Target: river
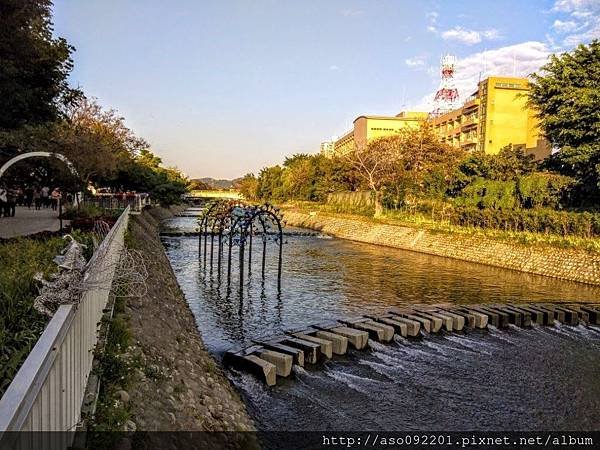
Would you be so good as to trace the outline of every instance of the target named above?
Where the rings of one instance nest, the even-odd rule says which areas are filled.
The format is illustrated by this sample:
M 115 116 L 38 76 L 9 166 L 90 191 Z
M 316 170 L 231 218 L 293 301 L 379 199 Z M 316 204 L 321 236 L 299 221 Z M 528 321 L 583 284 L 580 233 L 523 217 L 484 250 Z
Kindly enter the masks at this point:
M 228 375 L 241 392 L 258 427 L 263 430 L 567 430 L 600 430 L 600 328 L 559 326 L 522 329 L 469 331 L 465 333 L 433 335 L 411 341 L 400 338 L 387 346 L 372 342 L 370 350 L 328 360 L 321 368 L 295 369 L 294 377 L 280 381 L 276 387 L 269 389 L 250 375 L 228 370 Z M 228 291 L 224 269 L 220 279 L 198 262 L 198 237 L 163 236 L 164 246 L 179 283 L 196 318 L 203 339 L 209 350 L 218 358 L 232 346 L 288 329 L 339 317 L 349 317 L 408 303 L 463 303 L 598 300 L 600 288 L 407 251 L 345 241 L 317 234 L 310 236 L 285 236 L 281 291 L 276 288 L 276 247 L 269 245 L 265 282 L 261 282 L 259 257 L 255 257 L 253 274 L 245 279 L 243 295 L 239 293 L 236 254 L 231 286 Z M 195 225 L 193 217 L 178 217 L 167 222 L 168 227 L 189 232 Z

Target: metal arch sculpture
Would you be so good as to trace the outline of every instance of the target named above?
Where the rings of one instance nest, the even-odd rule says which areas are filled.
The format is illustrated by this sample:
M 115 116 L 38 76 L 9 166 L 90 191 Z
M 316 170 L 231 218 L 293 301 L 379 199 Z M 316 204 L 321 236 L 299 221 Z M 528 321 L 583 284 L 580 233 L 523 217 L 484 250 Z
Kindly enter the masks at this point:
M 202 258 L 202 240 L 204 240 L 204 249 L 203 257 L 204 267 L 206 267 L 208 243 L 208 236 L 210 233 L 210 269 L 212 272 L 214 249 L 214 244 L 215 236 L 218 236 L 218 266 L 220 275 L 220 269 L 222 253 L 222 240 L 223 234 L 226 229 L 230 214 L 232 209 L 239 206 L 246 206 L 246 204 L 238 200 L 215 200 L 209 204 L 202 214 L 199 219 L 199 237 L 198 250 L 199 258 Z
M 220 278 L 222 259 L 222 254 L 224 243 L 228 244 L 227 281 L 230 285 L 232 264 L 232 250 L 234 246 L 239 246 L 240 293 L 243 289 L 244 268 L 246 243 L 248 245 L 248 275 L 251 276 L 253 243 L 254 236 L 260 234 L 263 242 L 262 268 L 261 273 L 264 280 L 267 249 L 267 242 L 271 240 L 278 243 L 278 288 L 281 288 L 281 280 L 283 253 L 283 219 L 279 210 L 272 205 L 267 203 L 263 205 L 248 205 L 243 202 L 234 200 L 227 201 L 217 200 L 209 205 L 199 218 L 199 244 L 198 251 L 199 259 L 203 259 L 204 267 L 209 259 L 208 254 L 208 235 L 211 235 L 210 266 L 211 274 L 213 269 L 214 237 L 218 237 L 218 256 L 217 269 Z M 202 241 L 204 241 L 204 245 L 202 253 Z
M 67 166 L 73 175 L 78 176 L 79 175 L 73 164 L 63 155 L 58 153 L 41 151 L 31 152 L 23 153 L 14 157 L 6 162 L 0 169 L 0 179 L 8 169 L 14 164 L 22 160 L 27 159 L 33 157 L 46 157 L 50 158 L 53 157 L 58 159 L 64 162 Z
M 270 234 L 269 224 L 274 225 L 277 227 L 273 240 L 278 243 L 278 285 L 281 281 L 282 263 L 283 239 L 282 217 L 279 209 L 267 203 L 256 208 L 246 224 L 242 234 L 249 235 L 249 266 L 251 266 L 252 256 L 252 240 L 254 223 L 257 218 L 262 226 L 263 253 L 262 264 L 262 273 L 263 279 L 265 273 L 266 247 Z

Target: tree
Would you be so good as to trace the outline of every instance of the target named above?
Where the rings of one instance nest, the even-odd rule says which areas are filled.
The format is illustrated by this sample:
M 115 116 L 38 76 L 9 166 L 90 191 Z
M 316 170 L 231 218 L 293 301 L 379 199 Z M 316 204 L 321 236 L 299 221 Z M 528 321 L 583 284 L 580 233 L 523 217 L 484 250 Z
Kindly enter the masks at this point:
M 500 149 L 497 155 L 490 155 L 488 171 L 485 177 L 495 180 L 507 181 L 508 180 L 514 180 L 521 176 L 529 174 L 535 169 L 536 165 L 533 155 L 527 155 L 522 147 L 517 147 L 510 144 Z
M 310 200 L 314 200 L 314 190 L 316 179 L 315 163 L 313 156 L 306 154 L 295 154 L 291 157 L 287 157 L 284 162 L 284 171 L 282 177 L 282 187 L 286 197 L 293 198 Z
M 545 135 L 553 145 L 559 148 L 566 146 L 577 147 L 582 145 L 593 144 L 600 141 L 600 41 L 595 40 L 588 45 L 581 44 L 572 52 L 559 55 L 552 55 L 549 62 L 541 68 L 541 73 L 533 73 L 528 96 L 528 104 L 537 110 L 541 125 Z
M 159 201 L 164 206 L 179 203 L 181 200 L 181 196 L 187 192 L 188 181 L 178 169 L 174 168 L 166 168 L 162 167 L 162 160 L 149 150 L 145 149 L 140 151 L 138 155 L 129 159 L 121 166 L 117 178 L 112 182 L 116 187 L 128 190 L 132 190 L 149 193 L 152 198 Z
M 559 151 L 555 153 L 544 162 L 544 167 L 574 178 L 576 183 L 571 196 L 571 201 L 580 205 L 597 205 L 600 199 L 600 41 L 595 40 L 588 45 L 580 45 L 572 52 L 552 56 L 550 62 L 543 67 L 541 74 L 534 74 L 529 93 L 529 104 L 537 109 L 540 122 L 546 136 Z
M 433 184 L 439 188 L 440 182 L 432 182 L 436 179 L 446 186 L 450 184 L 450 180 L 464 154 L 462 150 L 440 142 L 429 124 L 426 123 L 417 128 L 405 128 L 395 135 L 379 138 L 371 141 L 365 146 L 349 153 L 345 158 L 350 162 L 356 171 L 363 179 L 369 189 L 373 191 L 375 199 L 375 216 L 381 215 L 383 211 L 383 195 L 385 190 L 393 190 L 397 199 L 412 201 L 416 197 L 426 195 Z
M 51 7 L 53 3 L 49 0 L 3 0 L 0 4 L 0 129 L 13 129 L 26 125 L 32 125 L 55 120 L 60 114 L 60 107 L 69 103 L 80 95 L 79 91 L 68 86 L 67 78 L 72 68 L 72 61 L 70 56 L 74 49 L 64 39 L 52 37 Z
M 575 185 L 571 197 L 571 202 L 582 206 L 589 205 L 597 205 L 600 201 L 600 143 L 582 145 L 577 147 L 565 146 L 558 152 L 552 155 L 544 161 L 543 167 L 549 170 L 554 171 L 566 176 L 572 177 L 575 181 Z
M 262 199 L 281 200 L 285 198 L 285 193 L 283 189 L 283 169 L 278 165 L 274 166 L 261 169 L 258 179 L 258 184 L 256 192 L 258 198 Z
M 245 199 L 253 200 L 257 199 L 257 194 L 259 183 L 257 179 L 253 173 L 249 173 L 240 179 L 236 180 L 234 187 L 236 189 L 242 194 Z
M 383 212 L 383 187 L 394 178 L 394 163 L 397 158 L 396 152 L 397 148 L 395 140 L 396 136 L 391 136 L 373 140 L 366 144 L 355 147 L 354 150 L 344 155 L 344 158 L 362 179 L 374 194 L 375 210 L 375 217 L 380 216 Z

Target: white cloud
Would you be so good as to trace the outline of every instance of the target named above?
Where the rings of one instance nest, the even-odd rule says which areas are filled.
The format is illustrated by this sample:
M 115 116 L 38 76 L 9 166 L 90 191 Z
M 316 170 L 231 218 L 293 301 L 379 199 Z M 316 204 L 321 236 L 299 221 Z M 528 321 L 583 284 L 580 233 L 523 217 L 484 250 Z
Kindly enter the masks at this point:
M 336 65 L 330 65 L 329 68 L 330 71 L 335 71 L 339 70 L 339 67 Z
M 552 11 L 557 12 L 565 12 L 569 13 L 589 9 L 597 8 L 600 4 L 599 0 L 556 0 L 553 6 Z
M 582 43 L 586 43 L 594 39 L 600 38 L 600 0 L 556 0 L 551 11 L 565 17 L 562 19 L 556 19 L 553 25 L 553 29 L 558 33 L 565 34 L 563 41 L 563 45 L 567 47 L 572 47 Z
M 569 47 L 577 46 L 579 44 L 583 43 L 587 43 L 595 39 L 600 39 L 600 19 L 596 18 L 594 23 L 590 26 L 584 31 L 580 33 L 572 34 L 566 37 L 564 41 L 564 44 Z
M 445 31 L 440 34 L 444 40 L 455 40 L 463 43 L 469 45 L 480 43 L 483 39 L 490 40 L 498 39 L 500 35 L 499 31 L 495 29 L 480 31 L 466 29 L 460 26 L 457 26 L 453 28 Z
M 559 33 L 564 33 L 571 32 L 577 29 L 580 26 L 574 21 L 570 20 L 566 21 L 562 21 L 558 19 L 556 19 L 552 26 L 554 30 L 555 30 Z
M 547 62 L 550 51 L 545 43 L 537 41 L 531 41 L 480 52 L 474 53 L 458 60 L 455 69 L 454 83 L 458 89 L 461 103 L 476 90 L 478 82 L 490 76 L 516 76 L 525 77 L 536 71 Z M 434 91 L 423 98 L 416 106 L 421 109 L 427 111 L 432 110 Z M 439 68 L 432 73 L 433 80 L 437 81 L 440 77 Z
M 414 58 L 409 58 L 405 60 L 405 64 L 410 67 L 415 67 L 424 66 L 425 62 L 423 57 L 412 57 Z

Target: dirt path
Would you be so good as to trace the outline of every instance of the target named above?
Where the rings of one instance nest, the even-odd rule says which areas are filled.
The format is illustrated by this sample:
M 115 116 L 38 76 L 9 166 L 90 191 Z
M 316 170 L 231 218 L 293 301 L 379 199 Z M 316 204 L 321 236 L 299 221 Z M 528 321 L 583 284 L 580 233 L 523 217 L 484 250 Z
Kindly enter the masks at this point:
M 138 430 L 235 431 L 253 431 L 254 426 L 246 411 L 244 404 L 227 379 L 220 368 L 204 347 L 193 316 L 176 281 L 159 239 L 158 232 L 159 221 L 169 215 L 168 211 L 155 209 L 138 216 L 132 216 L 128 245 L 142 252 L 145 258 L 149 274 L 147 296 L 141 299 L 129 299 L 126 310 L 135 347 L 134 353 L 141 350 L 146 366 L 151 368 L 155 376 L 149 376 L 139 371 L 134 385 L 129 391 L 132 416 Z

